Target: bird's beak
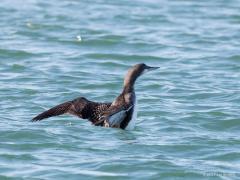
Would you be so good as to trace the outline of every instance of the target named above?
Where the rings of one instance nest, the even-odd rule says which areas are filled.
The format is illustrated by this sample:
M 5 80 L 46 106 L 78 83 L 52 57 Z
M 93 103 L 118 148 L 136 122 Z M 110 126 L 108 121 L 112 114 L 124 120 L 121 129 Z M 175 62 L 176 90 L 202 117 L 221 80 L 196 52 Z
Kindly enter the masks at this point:
M 144 74 L 147 72 L 158 69 L 159 68 L 161 67 L 154 67 L 146 66 L 143 72 L 141 73 Z
M 161 68 L 159 67 L 153 67 L 147 66 L 146 70 L 147 68 L 147 71 L 150 71 L 155 70 Z

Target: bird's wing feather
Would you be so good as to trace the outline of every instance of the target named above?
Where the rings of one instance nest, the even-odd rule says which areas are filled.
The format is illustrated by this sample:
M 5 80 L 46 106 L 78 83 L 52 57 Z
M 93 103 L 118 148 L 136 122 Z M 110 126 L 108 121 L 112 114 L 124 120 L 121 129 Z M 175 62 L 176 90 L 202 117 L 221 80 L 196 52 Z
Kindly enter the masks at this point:
M 68 113 L 79 117 L 82 118 L 82 116 L 81 112 L 83 108 L 87 105 L 89 101 L 87 99 L 83 98 L 78 98 L 72 101 L 65 102 L 54 107 L 38 115 L 31 120 L 34 121 L 40 121 L 40 120 L 54 116 L 62 115 L 63 114 Z
M 61 115 L 68 112 L 72 105 L 73 104 L 69 101 L 70 102 L 66 102 L 56 106 L 46 111 L 45 111 L 42 113 L 33 118 L 32 121 L 40 121 L 40 120 L 54 116 L 56 116 Z
M 111 115 L 108 119 L 108 124 L 109 122 L 110 127 L 117 126 L 115 127 L 119 127 L 121 123 L 124 119 L 126 116 L 126 111 L 124 110 L 120 110 L 122 111 L 116 112 L 116 113 Z
M 108 123 L 110 127 L 119 127 L 121 123 L 127 115 L 127 112 L 130 111 L 133 107 L 133 105 L 127 108 L 121 107 L 123 106 L 119 107 L 113 106 L 108 109 L 103 115 L 100 119 L 100 121 L 99 121 L 94 125 L 97 125 L 103 122 L 103 121 L 107 121 L 107 123 Z

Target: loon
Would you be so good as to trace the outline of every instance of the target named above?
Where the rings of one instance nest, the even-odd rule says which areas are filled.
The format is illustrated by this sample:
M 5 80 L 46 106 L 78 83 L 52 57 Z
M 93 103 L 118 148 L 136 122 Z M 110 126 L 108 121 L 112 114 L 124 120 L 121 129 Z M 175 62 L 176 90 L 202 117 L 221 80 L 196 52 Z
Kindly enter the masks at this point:
M 107 127 L 126 129 L 130 130 L 134 128 L 136 118 L 137 114 L 137 104 L 134 86 L 136 79 L 146 72 L 160 68 L 158 67 L 150 67 L 143 63 L 137 64 L 130 68 L 127 73 L 124 79 L 123 89 L 121 93 L 112 103 L 108 102 L 104 103 L 94 102 L 82 97 L 77 98 L 71 101 L 68 101 L 58 105 L 38 115 L 31 120 L 32 122 L 39 121 L 43 119 L 64 114 L 71 114 L 83 119 L 88 119 L 93 125 Z

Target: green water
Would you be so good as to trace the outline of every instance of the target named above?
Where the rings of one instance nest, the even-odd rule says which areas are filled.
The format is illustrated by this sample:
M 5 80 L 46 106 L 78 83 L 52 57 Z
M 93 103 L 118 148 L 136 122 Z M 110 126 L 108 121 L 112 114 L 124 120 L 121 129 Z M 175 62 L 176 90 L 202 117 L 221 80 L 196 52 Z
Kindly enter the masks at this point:
M 195 1 L 191 0 L 145 0 L 121 1 L 99 0 L 92 1 L 82 0 L 45 1 L 35 0 L 1 0 L 0 9 L 0 179 L 138 179 L 240 179 L 240 10 L 240 1 L 236 0 Z M 138 80 L 135 87 L 138 100 L 138 116 L 135 130 L 129 131 L 96 127 L 85 121 L 72 116 L 61 116 L 35 123 L 28 122 L 37 114 L 62 102 L 83 96 L 95 101 L 111 101 L 121 92 L 123 76 L 131 65 L 143 62 L 152 66 L 161 66 L 159 70 L 145 75 Z

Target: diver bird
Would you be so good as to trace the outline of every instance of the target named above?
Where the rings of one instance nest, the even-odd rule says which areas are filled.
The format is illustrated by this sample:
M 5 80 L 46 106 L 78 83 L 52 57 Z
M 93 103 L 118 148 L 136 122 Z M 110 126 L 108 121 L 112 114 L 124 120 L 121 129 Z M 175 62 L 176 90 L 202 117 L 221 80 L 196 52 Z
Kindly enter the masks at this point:
M 93 125 L 107 127 L 126 129 L 133 129 L 134 127 L 137 115 L 137 102 L 134 87 L 136 79 L 146 72 L 160 68 L 158 67 L 150 67 L 143 63 L 140 64 L 137 64 L 130 68 L 127 73 L 124 79 L 123 89 L 120 95 L 111 103 L 110 102 L 104 103 L 94 102 L 82 97 L 77 98 L 73 100 L 65 102 L 54 107 L 38 115 L 31 120 L 34 121 L 39 121 L 43 119 L 64 114 L 71 114 L 83 119 L 88 119 Z

